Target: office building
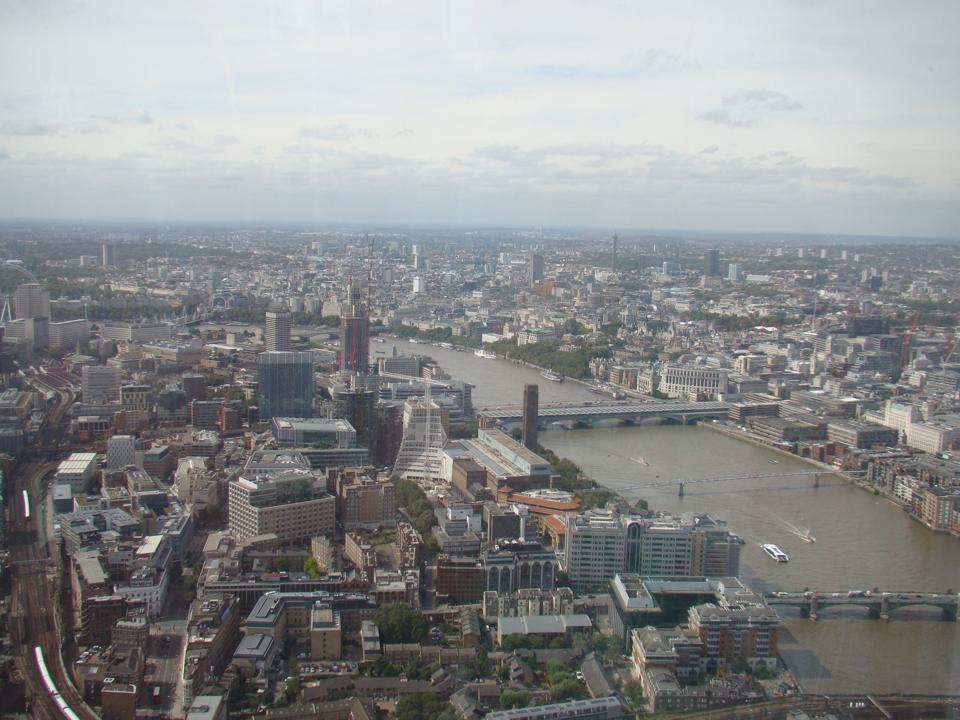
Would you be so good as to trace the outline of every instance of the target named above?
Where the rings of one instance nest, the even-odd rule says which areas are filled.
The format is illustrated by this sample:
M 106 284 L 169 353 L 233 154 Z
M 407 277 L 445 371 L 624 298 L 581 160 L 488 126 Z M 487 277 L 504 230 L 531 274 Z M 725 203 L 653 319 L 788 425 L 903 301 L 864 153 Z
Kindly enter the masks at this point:
M 338 520 L 342 528 L 347 531 L 363 529 L 372 530 L 382 527 L 395 527 L 397 517 L 397 508 L 394 485 L 386 478 L 381 479 L 370 476 L 358 467 L 328 471 L 328 487 L 331 482 L 337 497 L 337 506 Z
M 669 365 L 660 371 L 659 391 L 670 398 L 686 398 L 690 399 L 713 398 L 728 392 L 728 371 L 724 369 L 690 365 Z
M 537 541 L 527 541 L 522 540 L 499 540 L 491 547 L 484 551 L 481 557 L 486 575 L 486 590 L 507 593 L 529 588 L 537 588 L 549 590 L 555 587 L 558 568 L 557 557 L 553 550 L 545 548 Z
M 307 541 L 316 536 L 330 534 L 334 531 L 336 499 L 326 492 L 326 480 L 310 471 L 290 470 L 282 472 L 260 475 L 243 473 L 228 485 L 229 527 L 240 543 L 259 535 L 274 533 L 281 542 Z
M 567 517 L 564 556 L 564 568 L 574 588 L 579 590 L 603 586 L 616 574 L 624 572 L 646 576 L 736 576 L 739 571 L 740 540 L 727 529 L 725 524 L 706 514 L 680 517 L 665 516 L 646 518 L 620 515 L 613 511 L 592 510 L 577 516 Z
M 96 469 L 96 453 L 73 453 L 65 460 L 61 461 L 55 473 L 54 483 L 60 485 L 65 484 L 70 486 L 74 494 L 85 493 L 93 480 Z
M 537 452 L 538 446 L 538 399 L 539 389 L 537 384 L 528 384 L 524 385 L 523 402 L 522 439 L 523 446 L 532 452 Z
M 265 343 L 265 351 L 271 352 L 291 351 L 291 336 L 292 314 L 288 311 L 277 308 L 272 308 L 266 312 L 264 337 Z
M 312 416 L 314 391 L 313 358 L 310 352 L 265 352 L 257 355 L 259 416 L 261 420 L 268 420 L 276 416 L 283 416 L 307 418 Z
M 82 399 L 85 404 L 105 404 L 121 400 L 120 399 L 121 369 L 110 366 L 83 366 L 82 371 Z
M 84 319 L 78 319 L 59 322 L 48 322 L 47 327 L 48 348 L 55 350 L 75 351 L 78 346 L 85 346 L 89 340 L 90 334 L 90 323 Z
M 319 449 L 342 448 L 356 448 L 357 433 L 351 424 L 343 419 L 310 419 L 287 417 L 273 417 L 271 423 L 271 432 L 279 447 L 310 447 Z
M 128 466 L 135 465 L 136 461 L 136 437 L 129 435 L 115 435 L 107 439 L 106 464 L 107 470 L 115 470 L 122 469 Z
M 128 343 L 136 343 L 157 342 L 171 339 L 173 332 L 174 326 L 167 323 L 144 323 L 113 321 L 100 322 L 102 339 Z
M 347 293 L 347 302 L 341 306 L 341 339 L 340 368 L 341 372 L 365 375 L 369 369 L 369 321 L 368 310 L 361 298 L 361 288 L 351 282 L 348 286 Z
M 49 293 L 38 283 L 25 283 L 20 285 L 15 289 L 13 297 L 14 303 L 14 314 L 17 319 L 30 319 L 39 317 L 50 318 L 50 300 Z
M 740 265 L 737 263 L 729 263 L 727 278 L 730 283 L 738 283 L 742 281 L 742 271 Z

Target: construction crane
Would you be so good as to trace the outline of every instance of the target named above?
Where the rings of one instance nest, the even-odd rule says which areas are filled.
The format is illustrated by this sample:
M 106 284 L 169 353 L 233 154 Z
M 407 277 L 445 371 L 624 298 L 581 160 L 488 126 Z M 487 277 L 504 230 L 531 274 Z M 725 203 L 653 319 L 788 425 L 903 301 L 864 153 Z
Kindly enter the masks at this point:
M 900 365 L 901 372 L 906 367 L 909 361 L 909 355 L 913 337 L 918 324 L 920 314 L 920 310 L 916 310 L 912 317 L 909 329 L 903 334 L 901 354 Z

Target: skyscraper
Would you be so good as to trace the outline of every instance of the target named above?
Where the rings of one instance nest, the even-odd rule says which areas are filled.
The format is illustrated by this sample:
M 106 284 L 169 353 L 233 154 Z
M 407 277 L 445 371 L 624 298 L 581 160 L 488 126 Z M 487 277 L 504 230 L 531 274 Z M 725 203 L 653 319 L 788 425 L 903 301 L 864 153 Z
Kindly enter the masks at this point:
M 542 254 L 534 253 L 530 256 L 529 272 L 530 274 L 530 284 L 532 285 L 542 281 L 544 277 L 545 265 L 544 257 Z
M 104 242 L 101 247 L 102 253 L 101 264 L 106 267 L 116 267 L 116 256 L 117 258 L 116 247 L 114 244 L 108 242 Z
M 705 260 L 705 265 L 704 274 L 709 277 L 715 277 L 720 276 L 719 254 L 719 250 L 715 249 L 710 249 L 706 251 Z
M 275 416 L 284 417 L 311 417 L 313 409 L 314 385 L 312 352 L 264 352 L 259 354 L 257 363 L 259 414 L 260 420 L 266 420 Z
M 352 282 L 348 285 L 347 300 L 341 307 L 341 344 L 340 367 L 341 372 L 348 373 L 367 374 L 369 366 L 369 320 L 367 308 L 361 297 L 361 288 Z
M 537 384 L 527 384 L 524 386 L 523 399 L 523 408 L 522 441 L 524 446 L 533 452 L 537 452 L 538 436 L 538 391 L 539 389 Z
M 292 313 L 279 308 L 271 308 L 266 312 L 265 323 L 265 351 L 270 352 L 282 352 L 291 350 L 291 335 Z

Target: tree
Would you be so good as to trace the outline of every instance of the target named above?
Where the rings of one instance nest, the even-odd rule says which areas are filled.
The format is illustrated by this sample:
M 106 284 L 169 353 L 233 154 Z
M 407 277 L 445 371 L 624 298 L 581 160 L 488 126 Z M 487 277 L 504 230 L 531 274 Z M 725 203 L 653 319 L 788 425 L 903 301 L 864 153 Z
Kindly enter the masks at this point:
M 582 687 L 573 677 L 567 677 L 556 684 L 551 686 L 550 693 L 552 701 L 559 701 L 580 696 L 582 692 Z
M 316 579 L 322 576 L 317 559 L 312 556 L 307 558 L 304 564 L 304 571 L 312 578 Z
M 561 635 L 551 640 L 548 646 L 551 649 L 563 649 L 569 647 L 565 637 Z
M 383 606 L 377 609 L 373 616 L 378 628 L 384 643 L 416 643 L 421 641 L 426 635 L 428 631 L 428 624 L 420 612 L 406 605 L 397 603 Z
M 526 707 L 529 703 L 531 698 L 531 693 L 525 690 L 514 690 L 506 687 L 501 694 L 499 702 L 501 709 L 510 709 Z
M 401 697 L 396 706 L 395 713 L 397 720 L 444 720 L 455 717 L 451 706 L 446 702 L 428 693 L 411 693 Z
M 489 667 L 487 649 L 481 646 L 474 657 L 467 662 L 466 667 L 471 677 L 486 677 Z

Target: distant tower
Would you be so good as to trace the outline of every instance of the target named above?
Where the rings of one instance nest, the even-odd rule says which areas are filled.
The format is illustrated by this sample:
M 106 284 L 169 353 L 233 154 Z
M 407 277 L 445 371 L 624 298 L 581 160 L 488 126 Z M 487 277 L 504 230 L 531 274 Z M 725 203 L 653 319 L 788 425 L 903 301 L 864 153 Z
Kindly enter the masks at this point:
M 530 284 L 534 285 L 544 279 L 545 267 L 544 255 L 537 253 L 532 253 L 530 257 L 529 271 L 530 273 Z
M 265 323 L 265 351 L 271 352 L 291 351 L 291 335 L 292 313 L 274 306 L 266 312 Z
M 613 249 L 612 254 L 611 269 L 615 270 L 616 266 L 618 246 L 618 237 L 617 233 L 614 233 L 613 240 Z
M 715 277 L 720 276 L 719 249 L 710 249 L 706 251 L 704 274 L 709 277 Z
M 538 391 L 539 389 L 537 384 L 528 384 L 524 385 L 523 399 L 522 442 L 525 447 L 533 452 L 537 452 L 538 442 Z
M 341 305 L 341 345 L 340 368 L 341 372 L 366 375 L 369 368 L 369 318 L 367 308 L 361 297 L 360 287 L 354 284 L 351 279 L 347 289 L 347 301 Z
M 113 243 L 103 242 L 101 249 L 102 253 L 101 264 L 106 267 L 116 267 L 116 259 L 117 255 L 116 251 L 116 247 Z

